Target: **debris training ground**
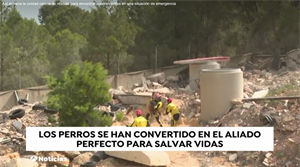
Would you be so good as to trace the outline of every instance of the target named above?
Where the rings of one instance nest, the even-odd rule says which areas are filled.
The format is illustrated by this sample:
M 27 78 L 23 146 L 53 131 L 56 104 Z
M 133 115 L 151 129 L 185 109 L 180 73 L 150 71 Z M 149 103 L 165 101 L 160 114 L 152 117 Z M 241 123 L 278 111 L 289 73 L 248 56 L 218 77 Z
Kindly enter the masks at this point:
M 287 162 L 295 166 L 298 165 L 300 137 L 299 127 L 300 123 L 299 100 L 295 99 L 248 101 L 232 100 L 232 109 L 222 117 L 205 123 L 197 121 L 201 114 L 201 99 L 198 92 L 192 91 L 188 86 L 184 88 L 178 86 L 177 82 L 170 82 L 164 85 L 154 81 L 148 81 L 147 85 L 147 89 L 141 88 L 142 84 L 136 85 L 131 90 L 127 90 L 122 87 L 109 90 L 115 98 L 111 102 L 112 106 L 99 106 L 95 109 L 105 111 L 108 113 L 128 112 L 122 108 L 129 108 L 125 101 L 122 102 L 122 95 L 129 94 L 147 93 L 156 90 L 171 97 L 181 112 L 181 117 L 178 122 L 178 126 L 185 127 L 251 127 L 274 126 L 274 152 L 268 152 L 188 152 L 167 152 L 171 161 L 171 166 L 187 166 L 191 167 L 206 166 L 217 166 L 219 165 L 236 167 L 244 165 L 245 166 L 285 166 Z M 25 126 L 58 126 L 58 114 L 49 114 L 41 109 L 35 109 L 30 105 L 22 104 L 1 113 L 8 113 L 17 109 L 21 109 L 25 110 L 25 115 L 17 119 L 9 119 L 1 123 L 0 128 L 0 166 L 12 167 L 6 164 L 16 161 L 21 161 L 28 164 L 33 162 L 27 155 L 25 144 L 26 138 L 24 135 L 26 130 Z M 300 70 L 292 71 L 285 67 L 277 71 L 265 70 L 272 60 L 268 58 L 258 59 L 255 66 L 246 63 L 248 69 L 243 72 L 244 82 L 244 98 L 246 99 L 258 94 L 267 90 L 267 97 L 295 96 L 299 94 L 300 78 Z M 137 148 L 142 145 L 146 146 L 155 145 L 155 139 L 153 143 L 141 143 L 141 141 L 121 142 L 104 142 L 95 138 L 105 138 L 111 135 L 107 132 L 77 132 L 63 131 L 54 135 L 42 131 L 40 136 L 47 137 L 68 137 L 72 138 L 83 137 L 94 137 L 97 142 L 80 140 L 73 145 L 77 144 L 81 147 L 121 147 L 128 144 L 133 147 Z M 150 135 L 152 139 L 158 136 L 169 138 L 175 137 L 179 135 L 191 138 L 201 137 L 204 140 L 199 140 L 198 147 L 222 147 L 221 138 L 226 138 L 226 133 L 220 134 L 217 132 L 209 134 L 203 131 L 186 134 L 177 134 L 175 128 L 172 134 L 154 132 Z M 55 157 L 66 157 L 65 161 L 55 162 L 63 166 L 75 165 L 80 166 L 83 161 L 89 161 L 89 159 L 98 152 L 84 152 L 74 151 L 70 152 L 66 151 L 56 152 L 37 152 L 37 155 L 44 157 L 52 156 Z M 142 165 L 113 157 L 110 157 L 98 162 L 98 166 L 107 166 L 111 167 L 128 166 L 144 167 Z M 194 142 L 179 142 L 175 143 L 167 139 L 164 143 L 160 142 L 156 144 L 161 147 L 166 147 L 178 145 L 180 147 L 187 147 L 198 144 Z M 114 126 L 124 126 L 132 123 L 135 117 L 134 112 L 130 112 L 125 117 L 123 121 L 119 122 L 115 118 Z M 228 131 L 227 137 L 238 137 L 243 138 L 260 136 L 257 132 L 252 134 L 246 132 L 237 134 Z M 130 137 L 141 139 L 148 135 L 141 133 L 135 134 L 121 133 L 115 133 L 116 137 L 123 138 Z M 170 115 L 162 115 L 161 118 L 164 126 L 170 126 Z M 220 139 L 213 142 L 208 142 L 203 138 L 207 137 L 216 137 Z M 151 125 L 154 127 L 160 127 L 153 118 Z M 131 105 L 134 109 L 141 107 L 137 105 Z M 49 163 L 41 162 L 34 162 L 41 165 Z M 174 80 L 175 76 L 167 77 Z M 147 107 L 141 109 L 146 112 Z

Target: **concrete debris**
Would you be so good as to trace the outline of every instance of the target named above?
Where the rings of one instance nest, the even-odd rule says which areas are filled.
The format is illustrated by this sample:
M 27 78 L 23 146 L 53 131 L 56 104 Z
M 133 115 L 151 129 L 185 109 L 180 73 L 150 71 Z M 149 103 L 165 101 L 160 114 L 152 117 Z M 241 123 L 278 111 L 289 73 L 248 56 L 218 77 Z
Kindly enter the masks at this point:
M 129 152 L 131 153 L 118 151 L 119 152 L 113 151 L 106 151 L 105 153 L 110 156 L 135 162 L 149 166 L 166 166 L 170 165 L 170 160 L 169 156 L 166 152 L 162 151 L 133 151 Z M 135 158 L 138 157 L 140 158 Z
M 194 102 L 195 105 L 200 106 L 201 106 L 201 100 L 200 99 L 196 99 Z
M 232 153 L 229 157 L 229 161 L 235 161 L 237 158 L 238 156 L 235 152 L 233 155 Z
M 254 104 L 250 103 L 245 103 L 244 102 L 243 107 L 248 109 Z
M 79 166 L 83 162 L 88 161 L 93 154 L 89 153 L 82 154 L 77 151 L 51 152 L 30 152 L 26 151 L 26 142 L 25 131 L 27 126 L 40 126 L 40 127 L 52 125 L 57 126 L 57 122 L 48 122 L 48 115 L 43 111 L 38 110 L 36 111 L 31 110 L 28 106 L 23 107 L 26 114 L 22 118 L 18 118 L 17 120 L 8 120 L 0 125 L 0 166 L 11 167 L 23 167 L 27 166 L 34 167 L 43 166 L 47 167 L 54 166 L 68 166 L 71 164 L 76 164 Z M 57 157 L 61 159 L 64 158 L 64 161 L 51 161 L 46 163 L 37 161 L 38 162 L 32 161 L 30 158 L 33 156 L 38 156 L 47 157 L 45 156 Z M 19 106 L 11 109 L 2 113 L 10 113 L 10 111 L 21 108 Z M 52 121 L 57 121 L 57 115 L 52 115 Z
M 147 82 L 145 78 L 146 77 L 142 77 L 142 85 L 145 90 L 149 89 L 148 88 Z
M 300 49 L 297 49 L 293 50 L 287 53 L 286 64 L 287 68 L 292 69 L 290 70 L 295 70 L 300 68 Z
M 37 162 L 30 160 L 32 159 L 20 158 L 15 158 L 17 159 L 12 159 L 8 162 L 5 164 L 3 165 L 6 167 L 37 167 L 39 166 Z
M 287 71 L 290 69 L 296 69 L 300 67 L 299 50 L 289 54 L 287 58 L 287 69 L 283 68 L 278 71 L 266 70 L 261 70 L 258 65 L 260 63 L 253 63 L 244 70 L 244 97 L 245 99 L 232 99 L 232 106 L 224 116 L 217 118 L 208 122 L 198 122 L 201 115 L 201 92 L 196 92 L 190 89 L 190 87 L 183 84 L 181 76 L 177 75 L 168 76 L 164 73 L 159 73 L 134 81 L 134 85 L 126 85 L 127 90 L 122 86 L 109 91 L 112 96 L 112 102 L 95 107 L 95 110 L 107 112 L 109 114 L 114 114 L 117 112 L 123 112 L 127 114 L 122 122 L 115 122 L 113 126 L 125 126 L 133 122 L 135 115 L 133 111 L 140 108 L 146 114 L 149 109 L 149 101 L 153 91 L 162 95 L 163 108 L 161 112 L 164 112 L 167 105 L 165 101 L 169 97 L 173 99 L 173 103 L 177 105 L 181 116 L 177 126 L 232 127 L 253 127 L 274 126 L 274 152 L 196 152 L 182 160 L 181 154 L 177 153 L 167 153 L 162 156 L 168 159 L 172 162 L 165 161 L 161 164 L 156 163 L 163 157 L 158 157 L 150 153 L 143 154 L 145 161 L 139 163 L 150 165 L 164 165 L 170 163 L 170 166 L 185 166 L 187 161 L 194 157 L 193 164 L 188 166 L 202 166 L 198 162 L 205 162 L 206 166 L 290 166 L 299 166 L 299 156 L 300 133 L 299 129 L 300 121 L 300 99 L 278 100 L 269 100 L 254 102 L 249 101 L 243 102 L 250 98 L 258 98 L 282 96 L 294 96 L 299 95 L 300 81 L 300 71 Z M 42 111 L 32 111 L 30 105 L 15 107 L 8 111 L 0 112 L 0 166 L 16 167 L 21 163 L 31 163 L 29 166 L 79 166 L 85 162 L 89 162 L 95 152 L 81 152 L 75 151 L 53 152 L 26 152 L 25 144 L 26 140 L 25 131 L 27 126 L 57 126 L 57 115 L 52 115 L 54 122 L 49 122 L 47 114 Z M 99 161 L 97 166 L 138 166 L 140 165 L 130 161 L 139 161 L 131 157 L 126 157 L 130 154 L 116 153 L 112 153 L 110 157 Z M 40 162 L 34 162 L 29 159 L 31 155 L 37 155 L 44 156 L 49 155 L 54 156 L 65 157 L 67 161 L 64 161 L 59 164 L 52 162 L 48 163 Z M 24 109 L 26 113 L 24 117 L 13 120 L 9 120 L 8 116 L 11 111 L 20 108 Z M 161 119 L 164 125 L 169 126 L 171 116 L 162 114 Z M 158 126 L 153 119 L 153 126 Z M 293 59 L 293 63 L 288 61 Z
M 268 94 L 269 90 L 268 89 L 264 89 L 264 90 L 257 91 L 253 93 L 252 98 L 260 98 L 264 97 Z
M 157 82 L 161 84 L 163 84 L 166 80 L 166 76 L 164 72 L 160 72 L 162 73 L 157 73 L 152 75 L 146 78 L 148 79 L 152 82 Z
M 79 155 L 74 158 L 70 165 L 71 166 L 78 166 L 85 162 L 88 162 L 92 156 L 93 154 L 89 152 L 85 153 Z
M 151 83 L 153 84 L 153 89 L 162 89 L 164 87 L 162 85 L 156 82 Z

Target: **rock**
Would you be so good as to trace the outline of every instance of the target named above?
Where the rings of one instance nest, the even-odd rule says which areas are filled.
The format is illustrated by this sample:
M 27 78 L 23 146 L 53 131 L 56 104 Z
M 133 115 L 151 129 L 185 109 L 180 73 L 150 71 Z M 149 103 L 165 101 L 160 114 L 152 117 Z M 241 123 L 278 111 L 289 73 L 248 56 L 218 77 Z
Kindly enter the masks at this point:
M 286 162 L 285 167 L 293 167 L 294 166 L 292 162 L 291 161 L 287 161 L 289 162 Z
M 166 76 L 164 72 L 160 72 L 162 73 L 157 73 L 152 75 L 146 78 L 148 79 L 152 81 L 152 82 L 156 82 L 161 83 L 165 82 L 165 80 Z
M 23 130 L 27 127 L 21 123 L 23 122 L 18 121 L 15 121 L 14 120 L 13 125 L 18 131 L 19 131 Z
M 288 68 L 292 70 L 294 70 L 298 68 L 299 68 L 300 56 L 300 49 L 297 49 L 293 50 L 287 53 L 286 65 L 287 67 Z
M 188 124 L 192 127 L 197 127 L 199 125 L 199 121 L 198 118 L 193 118 L 187 121 L 189 122 L 186 124 Z
M 19 152 L 13 152 L 15 153 L 11 153 L 4 156 L 2 157 L 8 157 L 10 159 L 20 158 L 20 156 Z
M 254 95 L 253 93 L 252 98 L 262 98 L 266 96 L 268 94 L 269 90 L 267 89 L 263 89 L 265 90 L 262 90 L 254 92 Z
M 248 93 L 244 93 L 244 98 L 246 98 L 246 99 L 250 97 L 246 94 Z
M 63 154 L 67 157 L 71 159 L 75 158 L 76 157 L 81 154 L 79 151 L 63 151 L 62 154 Z
M 72 166 L 76 165 L 80 165 L 85 162 L 89 161 L 93 154 L 89 152 L 85 153 L 84 153 L 80 155 L 79 155 L 73 159 L 73 160 L 70 165 L 70 166 L 74 165 Z
M 38 163 L 30 159 L 22 158 L 15 158 L 17 159 L 12 159 L 7 163 L 3 166 L 8 167 L 37 167 L 39 166 Z
M 152 84 L 154 89 L 160 89 L 164 87 L 160 84 L 156 82 L 153 82 Z
M 138 87 L 132 90 L 135 92 L 144 92 L 146 89 L 143 87 Z
M 233 105 L 242 104 L 243 103 L 241 99 L 233 99 L 231 102 Z
M 109 158 L 108 158 L 99 162 L 99 163 L 96 165 L 101 167 L 104 166 L 118 166 L 118 162 L 116 161 L 117 159 L 111 157 Z
M 193 117 L 199 118 L 201 114 L 199 113 L 198 113 Z
M 102 160 L 106 160 L 104 159 L 108 158 L 108 154 L 107 156 L 104 151 L 99 151 L 93 155 L 90 159 L 92 161 L 96 162 L 100 162 Z
M 201 100 L 200 99 L 196 99 L 194 102 L 194 103 L 196 106 L 200 106 L 201 104 Z
M 145 90 L 149 89 L 148 88 L 147 82 L 145 77 L 143 77 L 141 78 L 142 82 L 142 86 L 144 89 Z
M 11 146 L 5 145 L 0 145 L 0 155 L 3 155 L 13 153 L 15 151 Z
M 287 116 L 285 117 L 281 120 L 285 123 L 291 122 L 292 121 L 296 119 L 292 116 Z
M 132 151 L 128 152 L 120 151 L 106 151 L 105 153 L 110 156 L 126 160 L 131 161 L 149 166 L 166 166 L 170 165 L 170 160 L 169 156 L 166 152 L 162 151 Z M 135 158 L 138 157 L 140 158 Z
M 49 163 L 48 161 L 49 165 L 66 166 L 69 166 L 70 161 L 66 156 L 56 152 L 52 152 L 48 153 L 48 156 L 58 159 L 56 161 L 52 160 L 54 161 L 49 161 Z
M 43 163 L 41 163 L 40 162 L 39 167 L 48 167 L 47 164 Z
M 254 104 L 250 103 L 245 103 L 244 102 L 243 107 L 248 109 Z
M 268 153 L 264 156 L 267 158 L 271 157 L 272 153 Z
M 233 155 L 232 153 L 229 157 L 229 161 L 235 161 L 237 158 L 237 154 L 235 152 Z
M 195 114 L 196 113 L 192 112 L 188 115 L 187 120 L 189 120 L 195 116 Z
M 248 87 L 250 86 L 246 85 L 244 87 L 244 92 L 246 92 L 252 94 L 253 94 L 253 91 Z
M 6 163 L 7 164 L 11 159 L 9 157 L 5 156 L 0 156 L 0 166 L 2 167 L 3 166 L 4 167 Z
M 179 81 L 179 76 L 167 76 L 166 79 L 168 81 L 175 82 Z
M 126 90 L 123 86 L 119 86 L 118 89 L 118 90 L 123 91 L 125 92 Z
M 148 88 L 152 88 L 152 82 L 150 80 L 146 80 L 146 83 Z

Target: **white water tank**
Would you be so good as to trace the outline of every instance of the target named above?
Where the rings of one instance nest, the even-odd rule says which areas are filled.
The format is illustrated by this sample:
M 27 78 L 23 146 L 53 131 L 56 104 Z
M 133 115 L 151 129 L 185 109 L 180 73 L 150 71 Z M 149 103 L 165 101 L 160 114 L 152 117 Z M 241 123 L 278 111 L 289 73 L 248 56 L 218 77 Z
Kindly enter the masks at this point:
M 239 69 L 228 69 L 224 68 L 222 69 L 205 69 L 201 71 L 200 78 L 201 78 L 200 82 L 201 106 L 201 110 L 200 121 L 208 121 L 216 118 L 217 117 L 222 117 L 230 109 L 231 105 L 231 101 L 234 99 L 243 99 L 243 72 Z
M 189 64 L 189 71 L 190 83 L 189 85 L 192 90 L 198 90 L 198 86 L 196 82 L 199 82 L 200 72 L 204 69 L 220 69 L 220 64 L 216 62 L 204 62 L 206 63 L 201 63 Z

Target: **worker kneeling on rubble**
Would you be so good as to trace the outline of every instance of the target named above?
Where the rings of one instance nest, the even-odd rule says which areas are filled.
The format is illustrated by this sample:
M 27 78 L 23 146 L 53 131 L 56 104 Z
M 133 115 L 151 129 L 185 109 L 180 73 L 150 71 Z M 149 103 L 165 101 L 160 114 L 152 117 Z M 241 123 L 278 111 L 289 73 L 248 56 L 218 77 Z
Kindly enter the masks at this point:
M 153 115 L 154 115 L 156 119 L 157 122 L 159 123 L 160 127 L 163 127 L 163 125 L 160 119 L 160 111 L 163 105 L 161 101 L 161 95 L 156 95 L 154 102 L 156 103 L 153 104 L 153 108 L 151 109 L 152 111 L 146 115 L 146 118 L 149 122 L 150 125 L 151 117 Z
M 150 125 L 148 121 L 142 116 L 142 112 L 141 110 L 137 110 L 136 113 L 137 117 L 131 125 L 127 126 L 128 127 L 150 127 Z
M 169 115 L 167 114 L 171 113 L 171 127 L 176 127 L 177 125 L 177 123 L 180 117 L 180 115 L 179 111 L 177 107 L 173 102 L 172 104 L 172 100 L 173 99 L 169 98 L 167 100 L 168 105 L 167 106 L 165 115 Z

